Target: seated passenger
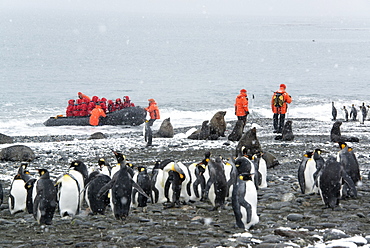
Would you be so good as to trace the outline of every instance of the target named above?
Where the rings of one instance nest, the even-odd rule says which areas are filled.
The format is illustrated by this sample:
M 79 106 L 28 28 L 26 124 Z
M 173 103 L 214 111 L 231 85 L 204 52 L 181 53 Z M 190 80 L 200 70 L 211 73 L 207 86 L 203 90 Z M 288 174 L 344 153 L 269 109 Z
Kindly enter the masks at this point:
M 115 105 L 113 101 L 112 100 L 108 100 L 108 112 L 113 112 L 117 109 L 115 109 Z
M 115 104 L 115 110 L 119 110 L 123 109 L 123 104 L 120 98 L 117 98 Z
M 74 116 L 75 100 L 72 99 L 68 101 L 68 105 L 66 111 L 66 116 L 69 117 Z
M 80 92 L 78 92 L 78 95 L 79 99 L 83 99 L 84 98 L 88 99 L 88 101 L 91 101 L 90 97 L 89 97 L 86 95 Z
M 135 107 L 135 104 L 131 102 L 130 98 L 128 97 L 130 96 L 124 96 L 123 101 L 124 99 L 123 108 L 131 107 Z

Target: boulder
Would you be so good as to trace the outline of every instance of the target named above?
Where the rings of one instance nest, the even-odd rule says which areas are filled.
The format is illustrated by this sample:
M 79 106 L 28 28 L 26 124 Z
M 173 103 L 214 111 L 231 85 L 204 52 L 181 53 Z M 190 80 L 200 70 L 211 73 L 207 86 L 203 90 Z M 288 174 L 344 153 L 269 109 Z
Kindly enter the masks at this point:
M 88 139 L 88 140 L 95 139 L 105 139 L 107 138 L 105 134 L 104 136 L 104 134 L 100 132 L 95 132 L 97 133 L 93 133 Z
M 4 144 L 13 143 L 13 138 L 11 137 L 0 133 L 0 144 Z

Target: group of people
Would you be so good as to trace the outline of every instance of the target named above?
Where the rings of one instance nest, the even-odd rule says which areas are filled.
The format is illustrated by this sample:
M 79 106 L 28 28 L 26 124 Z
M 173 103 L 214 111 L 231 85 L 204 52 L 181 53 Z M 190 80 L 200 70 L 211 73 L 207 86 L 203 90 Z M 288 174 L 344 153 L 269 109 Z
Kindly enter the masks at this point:
M 99 125 L 100 117 L 106 117 L 106 114 L 126 108 L 131 107 L 135 107 L 135 104 L 131 102 L 129 96 L 124 96 L 123 101 L 119 98 L 117 98 L 114 103 L 113 100 L 108 100 L 104 98 L 99 99 L 96 95 L 91 98 L 81 92 L 78 92 L 78 98 L 76 101 L 72 99 L 68 101 L 68 106 L 66 110 L 66 117 L 81 116 L 90 116 L 90 125 L 95 126 Z M 147 108 L 143 108 L 150 114 L 150 119 L 147 125 L 152 126 L 155 120 L 160 119 L 160 115 L 158 107 L 156 101 L 153 99 L 148 99 L 149 105 Z
M 129 107 L 133 107 L 136 105 L 130 101 L 129 96 L 124 96 L 123 101 L 119 98 L 116 99 L 115 102 L 112 100 L 108 100 L 105 98 L 98 99 L 100 97 L 94 96 L 91 98 L 84 94 L 78 91 L 78 99 L 76 100 L 72 99 L 68 101 L 68 105 L 66 111 L 66 117 L 79 116 L 90 116 L 94 108 L 98 105 L 100 105 L 102 109 L 105 113 L 113 112 L 125 108 Z
M 273 121 L 274 133 L 281 133 L 284 126 L 285 120 L 285 116 L 287 112 L 288 106 L 292 101 L 291 97 L 286 91 L 286 85 L 281 83 L 278 91 L 274 92 L 271 101 L 271 106 L 273 114 Z M 239 120 L 243 120 L 243 129 L 245 125 L 249 113 L 248 104 L 247 90 L 241 88 L 240 93 L 236 98 L 235 105 L 235 114 Z

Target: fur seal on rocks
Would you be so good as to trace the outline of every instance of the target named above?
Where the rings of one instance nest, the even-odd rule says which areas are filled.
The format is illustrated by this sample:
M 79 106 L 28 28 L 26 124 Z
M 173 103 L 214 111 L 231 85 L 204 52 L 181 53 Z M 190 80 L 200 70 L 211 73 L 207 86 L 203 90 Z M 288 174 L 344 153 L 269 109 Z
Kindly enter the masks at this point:
M 205 140 L 209 138 L 210 134 L 210 129 L 209 122 L 207 119 L 205 122 L 204 120 L 200 129 L 194 132 L 189 136 L 188 137 L 189 139 L 198 140 Z
M 242 120 L 237 120 L 233 129 L 231 133 L 228 137 L 228 140 L 233 141 L 239 141 L 243 134 L 244 126 L 244 121 Z
M 275 141 L 276 140 L 290 141 L 294 140 L 294 135 L 292 129 L 292 121 L 288 120 L 285 124 L 282 131 L 282 135 L 279 135 L 275 137 Z
M 210 121 L 210 125 L 211 139 L 216 139 L 219 137 L 225 137 L 226 126 L 226 122 L 224 118 L 226 111 L 218 111 L 212 118 Z
M 164 119 L 157 133 L 157 136 L 163 138 L 173 138 L 174 136 L 174 130 L 172 125 L 170 121 L 170 118 L 166 118 L 168 119 Z
M 336 121 L 333 125 L 333 126 L 331 130 L 330 138 L 332 142 L 359 142 L 359 138 L 355 137 L 350 137 L 342 136 L 341 134 L 340 127 L 342 124 L 342 122 L 340 121 Z
M 256 135 L 256 131 L 257 131 L 255 127 L 253 127 L 245 133 L 244 133 L 239 141 L 237 146 L 235 155 L 236 157 L 244 155 L 241 153 L 243 152 L 242 150 L 243 146 L 246 151 L 247 149 L 247 154 L 250 155 L 252 155 L 259 151 L 261 151 L 261 147 Z
M 14 146 L 7 147 L 2 149 L 0 153 L 0 161 L 25 161 L 29 162 L 34 160 L 35 159 L 35 155 L 31 148 L 27 146 L 21 145 L 12 145 Z

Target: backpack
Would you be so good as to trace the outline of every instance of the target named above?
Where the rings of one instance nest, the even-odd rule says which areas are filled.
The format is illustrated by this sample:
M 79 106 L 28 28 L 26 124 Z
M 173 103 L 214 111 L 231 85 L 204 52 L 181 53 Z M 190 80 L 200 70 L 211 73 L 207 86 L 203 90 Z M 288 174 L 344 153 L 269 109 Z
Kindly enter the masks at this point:
M 275 92 L 273 99 L 274 106 L 277 107 L 282 107 L 284 103 L 284 97 L 283 93 Z

